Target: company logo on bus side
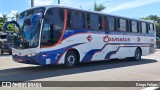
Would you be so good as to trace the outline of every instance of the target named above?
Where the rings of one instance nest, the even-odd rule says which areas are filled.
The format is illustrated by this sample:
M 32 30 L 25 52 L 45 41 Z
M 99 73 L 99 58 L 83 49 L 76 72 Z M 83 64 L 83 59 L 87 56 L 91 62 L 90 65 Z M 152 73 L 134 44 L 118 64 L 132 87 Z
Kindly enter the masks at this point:
M 104 37 L 103 36 L 103 41 L 106 42 L 130 42 L 130 38 L 123 38 L 125 37 L 122 38 L 110 37 L 107 35 Z

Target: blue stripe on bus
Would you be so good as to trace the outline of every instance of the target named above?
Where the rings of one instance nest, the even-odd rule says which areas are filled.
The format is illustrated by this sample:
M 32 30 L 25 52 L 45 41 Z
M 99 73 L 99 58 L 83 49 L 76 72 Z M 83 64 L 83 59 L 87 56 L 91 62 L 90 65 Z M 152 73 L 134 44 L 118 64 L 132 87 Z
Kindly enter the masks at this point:
M 117 53 L 117 52 L 120 48 L 119 46 L 118 49 L 116 51 L 112 51 L 108 53 L 105 57 L 105 59 L 110 59 L 110 58 L 112 55 Z
M 91 50 L 83 57 L 82 62 L 86 62 L 91 60 L 95 53 L 100 52 L 104 49 L 107 44 L 106 44 L 100 49 L 95 49 Z
M 124 35 L 137 36 L 143 36 L 154 37 L 154 34 L 148 34 L 136 33 L 122 32 L 117 32 L 105 31 L 107 32 L 102 31 L 88 30 L 66 30 L 66 31 L 63 37 L 63 40 L 73 35 L 78 34 L 86 33 L 87 35 L 87 33 L 100 34 L 109 34 L 113 35 L 111 34 L 116 35 Z
M 95 49 L 91 50 L 83 57 L 82 62 L 87 62 L 91 60 L 95 53 L 102 51 L 106 45 L 120 45 L 117 50 L 109 52 L 107 54 L 104 59 L 110 59 L 110 57 L 114 54 L 116 54 L 118 50 L 122 47 L 140 47 L 138 46 L 142 47 L 150 47 L 151 44 L 154 44 L 152 43 L 108 43 L 104 45 L 102 49 Z M 124 45 L 137 45 L 135 46 L 122 46 Z M 145 45 L 146 45 L 147 46 L 145 46 Z

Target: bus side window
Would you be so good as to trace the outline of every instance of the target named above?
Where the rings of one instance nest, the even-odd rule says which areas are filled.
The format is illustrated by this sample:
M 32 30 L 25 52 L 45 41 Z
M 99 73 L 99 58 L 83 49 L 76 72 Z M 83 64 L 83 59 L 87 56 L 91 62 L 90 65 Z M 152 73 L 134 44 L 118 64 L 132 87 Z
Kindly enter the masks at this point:
M 120 28 L 119 26 L 120 30 L 121 31 L 126 31 L 127 27 L 126 26 L 126 20 L 124 19 L 119 19 L 119 24 Z
M 141 23 L 142 27 L 142 33 L 147 33 L 147 28 L 146 23 L 143 22 Z
M 133 33 L 137 33 L 138 31 L 138 25 L 137 21 L 131 21 L 131 30 Z
M 84 14 L 80 13 L 82 12 L 76 11 L 72 11 L 72 16 L 71 14 L 72 20 L 71 19 L 72 23 L 72 28 L 75 29 L 84 29 L 85 28 L 84 24 L 85 20 L 84 21 L 85 17 L 84 19 Z
M 115 30 L 115 22 L 114 18 L 109 16 L 110 17 L 105 18 L 107 19 L 107 22 L 108 30 L 113 31 Z
M 50 46 L 54 44 L 53 39 L 53 27 L 52 29 L 51 24 L 45 23 L 43 25 L 43 31 L 41 39 L 41 42 L 42 46 Z
M 98 15 L 94 14 L 91 14 L 90 16 L 91 28 L 91 29 L 96 30 L 98 30 L 99 26 L 98 23 L 99 25 L 99 19 Z
M 60 38 L 62 34 L 62 30 L 64 26 L 64 9 L 56 8 L 50 8 L 46 13 L 44 20 L 43 28 L 42 33 L 41 42 L 42 44 L 40 45 L 45 46 L 51 46 L 58 42 L 58 41 Z
M 149 33 L 154 33 L 154 24 L 149 24 L 150 29 L 149 27 Z

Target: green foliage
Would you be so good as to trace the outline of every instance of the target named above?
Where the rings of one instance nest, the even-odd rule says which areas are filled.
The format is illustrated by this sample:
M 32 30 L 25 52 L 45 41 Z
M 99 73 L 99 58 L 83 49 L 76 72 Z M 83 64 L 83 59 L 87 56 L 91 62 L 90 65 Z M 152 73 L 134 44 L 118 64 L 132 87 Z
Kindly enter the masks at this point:
M 12 15 L 16 16 L 15 17 L 15 21 L 16 19 L 16 22 L 19 17 L 19 13 L 17 13 Z
M 14 31 L 15 27 L 14 24 L 9 24 L 7 27 L 7 31 Z
M 1 18 L 0 16 L 0 31 L 3 31 L 4 24 L 6 23 L 8 18 L 7 15 L 8 14 L 3 14 Z M 14 31 L 15 27 L 15 25 L 13 24 L 9 24 L 7 27 L 7 31 Z M 19 16 L 19 13 L 15 13 L 17 14 L 13 14 L 15 18 L 15 20 L 17 20 Z
M 8 18 L 7 15 L 8 14 L 3 14 L 2 17 L 3 21 L 6 22 Z
M 102 4 L 98 5 L 95 1 L 94 6 L 94 11 L 101 11 L 105 9 L 106 7 Z
M 1 16 L 0 19 L 1 24 L 3 22 L 4 24 L 4 20 Z
M 156 15 L 150 15 L 144 18 L 140 18 L 146 20 L 151 20 L 157 23 L 158 24 L 160 24 L 160 17 Z
M 3 30 L 4 23 L 0 22 L 0 31 L 4 31 Z
M 159 37 L 160 39 L 160 24 L 156 24 L 156 33 L 157 37 Z

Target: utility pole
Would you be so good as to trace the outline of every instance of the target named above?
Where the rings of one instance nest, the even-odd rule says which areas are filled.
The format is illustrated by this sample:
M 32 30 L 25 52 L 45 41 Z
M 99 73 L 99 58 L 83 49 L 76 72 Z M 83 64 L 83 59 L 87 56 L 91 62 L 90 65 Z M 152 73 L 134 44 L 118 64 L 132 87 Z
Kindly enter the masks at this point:
M 58 4 L 60 4 L 60 0 L 58 0 Z
M 31 0 L 31 7 L 34 7 L 34 0 Z

